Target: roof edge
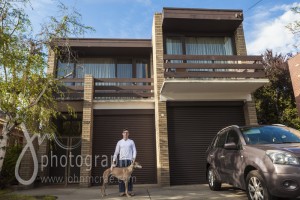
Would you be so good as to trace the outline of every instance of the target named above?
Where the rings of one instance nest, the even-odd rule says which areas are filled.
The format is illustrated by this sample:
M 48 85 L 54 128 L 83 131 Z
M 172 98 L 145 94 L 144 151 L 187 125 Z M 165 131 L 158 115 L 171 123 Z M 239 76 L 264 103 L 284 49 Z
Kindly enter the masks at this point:
M 243 10 L 241 9 L 218 9 L 202 8 L 184 8 L 168 7 L 163 7 L 163 10 L 188 10 L 193 11 L 191 10 L 198 11 L 221 11 L 236 12 L 243 12 Z

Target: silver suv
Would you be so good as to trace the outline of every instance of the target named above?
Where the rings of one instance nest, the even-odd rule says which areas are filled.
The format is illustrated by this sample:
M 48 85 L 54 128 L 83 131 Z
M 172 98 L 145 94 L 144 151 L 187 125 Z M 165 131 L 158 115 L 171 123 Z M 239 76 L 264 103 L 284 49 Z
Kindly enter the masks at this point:
M 300 132 L 294 129 L 281 125 L 250 126 L 240 127 L 233 125 L 220 130 L 212 142 L 207 151 L 207 179 L 211 190 L 221 190 L 221 183 L 227 183 L 247 191 L 248 200 L 270 200 L 276 197 L 292 198 L 300 196 Z

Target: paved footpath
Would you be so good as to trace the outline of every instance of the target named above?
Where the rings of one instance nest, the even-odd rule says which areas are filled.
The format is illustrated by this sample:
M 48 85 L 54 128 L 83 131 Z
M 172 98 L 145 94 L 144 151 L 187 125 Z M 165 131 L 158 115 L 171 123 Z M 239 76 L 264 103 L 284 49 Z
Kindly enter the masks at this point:
M 133 187 L 136 195 L 129 199 L 136 200 L 134 199 L 147 200 L 182 200 L 180 199 L 188 200 L 193 199 L 202 200 L 243 200 L 247 200 L 245 192 L 241 190 L 225 185 L 223 186 L 221 191 L 211 191 L 207 185 L 189 185 L 183 186 L 161 187 L 138 185 Z M 118 197 L 118 190 L 117 186 L 107 186 L 107 196 L 101 197 L 100 191 L 100 187 L 81 188 L 74 186 L 70 186 L 66 187 L 62 186 L 45 186 L 28 190 L 22 190 L 14 192 L 20 194 L 25 194 L 37 196 L 42 195 L 52 195 L 56 196 L 60 200 L 95 200 L 106 199 L 113 200 L 128 199 L 125 197 Z M 300 198 L 296 199 L 300 200 Z

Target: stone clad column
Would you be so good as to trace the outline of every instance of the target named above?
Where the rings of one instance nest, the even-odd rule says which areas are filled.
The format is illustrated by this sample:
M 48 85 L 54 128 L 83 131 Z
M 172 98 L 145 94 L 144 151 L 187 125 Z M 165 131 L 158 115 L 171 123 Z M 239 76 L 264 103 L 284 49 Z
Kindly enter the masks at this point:
M 56 68 L 57 58 L 55 57 L 57 57 L 52 49 L 49 49 L 48 56 L 48 63 L 47 74 L 52 74 L 53 76 L 57 75 L 55 74 Z
M 244 105 L 244 113 L 246 124 L 247 125 L 256 125 L 258 124 L 257 120 L 257 116 L 256 111 L 255 104 L 254 100 L 250 101 L 246 101 Z
M 170 186 L 170 174 L 169 159 L 168 140 L 167 121 L 166 102 L 160 101 L 160 92 L 164 79 L 163 56 L 164 51 L 163 50 L 163 42 L 162 19 L 162 14 L 157 12 L 154 16 L 152 31 L 153 56 L 154 85 L 154 89 L 155 95 L 154 93 L 155 103 L 155 115 L 156 137 L 157 164 L 157 176 L 158 184 L 165 186 Z
M 85 75 L 84 82 L 84 100 L 83 107 L 82 136 L 81 153 L 83 164 L 81 168 L 80 169 L 80 186 L 86 187 L 90 186 L 91 182 L 90 182 L 92 163 L 92 146 L 93 124 L 93 106 L 94 84 L 94 78 L 90 75 Z M 86 165 L 85 162 L 86 161 L 88 162 L 90 166 Z

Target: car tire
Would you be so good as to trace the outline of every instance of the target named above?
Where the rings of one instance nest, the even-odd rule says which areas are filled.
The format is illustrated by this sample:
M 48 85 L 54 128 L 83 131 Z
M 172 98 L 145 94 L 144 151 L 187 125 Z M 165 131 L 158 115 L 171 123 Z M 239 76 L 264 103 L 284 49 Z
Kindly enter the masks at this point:
M 222 183 L 216 179 L 216 176 L 213 168 L 210 166 L 207 171 L 207 176 L 208 184 L 211 190 L 215 191 L 219 191 L 221 188 Z
M 274 200 L 275 198 L 269 192 L 265 182 L 261 175 L 259 174 L 258 170 L 254 170 L 250 172 L 249 173 L 246 178 L 246 189 L 247 195 L 249 200 Z

